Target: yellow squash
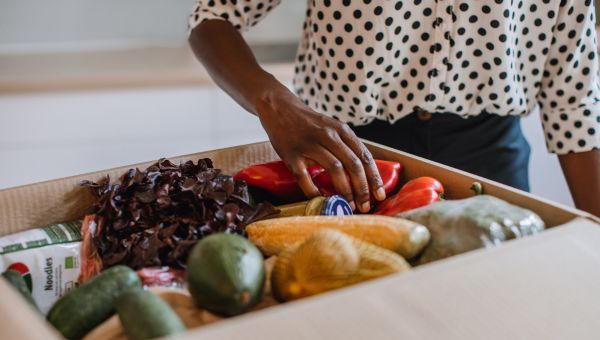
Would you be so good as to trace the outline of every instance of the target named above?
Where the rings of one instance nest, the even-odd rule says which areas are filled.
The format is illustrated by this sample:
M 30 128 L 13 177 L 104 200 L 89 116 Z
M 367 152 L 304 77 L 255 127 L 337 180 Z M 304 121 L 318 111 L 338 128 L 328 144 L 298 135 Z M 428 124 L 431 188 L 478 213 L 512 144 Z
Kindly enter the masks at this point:
M 395 253 L 349 236 L 341 232 L 331 229 L 322 229 L 314 232 L 304 241 L 297 246 L 283 252 L 277 259 L 271 278 L 271 285 L 274 297 L 280 301 L 289 301 L 317 294 L 394 273 L 408 270 L 410 266 L 402 257 Z
M 267 256 L 276 255 L 302 241 L 306 239 L 312 232 L 326 228 L 338 230 L 354 237 L 400 254 L 405 258 L 412 258 L 419 254 L 429 242 L 430 236 L 427 228 L 414 222 L 399 218 L 375 215 L 355 215 L 351 216 L 302 216 L 278 218 L 254 222 L 246 227 L 248 238 Z

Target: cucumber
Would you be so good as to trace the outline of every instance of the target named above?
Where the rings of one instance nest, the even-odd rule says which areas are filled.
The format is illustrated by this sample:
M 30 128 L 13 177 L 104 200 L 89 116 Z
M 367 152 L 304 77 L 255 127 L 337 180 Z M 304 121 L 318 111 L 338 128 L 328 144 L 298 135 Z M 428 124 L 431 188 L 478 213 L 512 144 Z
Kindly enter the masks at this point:
M 2 275 L 21 295 L 30 305 L 34 307 L 36 311 L 40 312 L 39 308 L 33 298 L 25 280 L 23 278 L 20 272 L 14 270 L 10 270 L 5 271 Z
M 140 287 L 141 283 L 136 273 L 128 267 L 124 266 L 115 266 L 104 271 L 100 274 L 76 289 L 61 298 L 57 302 L 48 313 L 47 319 L 66 339 L 77 339 L 82 337 L 91 330 L 114 314 L 117 300 L 124 291 L 133 287 Z
M 138 288 L 139 289 L 131 289 L 122 294 L 117 303 L 116 309 L 122 325 L 129 340 L 142 340 L 168 336 L 185 332 L 186 328 L 178 316 L 168 304 L 156 295 Z
M 186 278 L 189 290 L 197 306 L 219 315 L 231 316 L 243 313 L 256 305 L 261 300 L 265 279 L 265 269 L 263 257 L 259 250 L 248 240 L 238 235 L 220 233 L 222 234 L 214 234 L 203 239 L 196 244 L 188 256 Z

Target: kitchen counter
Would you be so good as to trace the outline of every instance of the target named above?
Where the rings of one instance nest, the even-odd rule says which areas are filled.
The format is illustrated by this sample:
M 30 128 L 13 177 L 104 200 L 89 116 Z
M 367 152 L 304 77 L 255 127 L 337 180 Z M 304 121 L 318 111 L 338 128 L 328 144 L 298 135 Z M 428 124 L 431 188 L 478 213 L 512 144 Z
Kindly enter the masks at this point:
M 78 52 L 62 52 L 27 54 L 5 54 L 0 56 L 0 94 L 45 91 L 59 91 L 164 86 L 209 85 L 212 81 L 206 71 L 196 59 L 188 46 L 174 47 L 142 47 L 123 50 L 109 50 Z M 273 44 L 253 47 L 255 54 L 265 69 L 284 82 L 290 82 L 293 76 L 293 62 L 296 46 L 292 44 Z

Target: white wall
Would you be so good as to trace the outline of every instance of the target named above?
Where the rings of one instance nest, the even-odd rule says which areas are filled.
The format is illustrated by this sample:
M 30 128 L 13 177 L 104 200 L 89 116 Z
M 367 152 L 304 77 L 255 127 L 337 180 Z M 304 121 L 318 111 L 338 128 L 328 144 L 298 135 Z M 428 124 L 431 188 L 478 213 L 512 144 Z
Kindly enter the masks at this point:
M 265 140 L 266 136 L 257 118 L 244 111 L 223 93 L 211 87 L 189 87 L 185 88 L 162 88 L 150 90 L 102 91 L 0 96 L 0 188 L 13 186 L 161 158 Z
M 119 47 L 131 44 L 140 45 L 183 45 L 187 38 L 187 19 L 193 8 L 194 0 L 58 0 L 49 1 L 29 0 L 0 0 L 0 53 L 4 51 L 23 51 L 74 48 L 78 49 L 87 48 Z M 299 39 L 304 15 L 305 1 L 297 0 L 284 0 L 275 10 L 246 35 L 250 43 L 295 42 Z

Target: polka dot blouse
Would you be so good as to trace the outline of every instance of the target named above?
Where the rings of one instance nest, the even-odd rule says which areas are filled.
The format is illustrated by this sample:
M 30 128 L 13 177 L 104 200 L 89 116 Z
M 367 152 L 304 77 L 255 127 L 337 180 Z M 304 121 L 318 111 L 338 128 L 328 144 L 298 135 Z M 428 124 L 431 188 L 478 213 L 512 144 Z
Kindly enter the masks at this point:
M 593 0 L 494 0 L 482 1 L 432 0 L 377 1 L 365 0 L 308 0 L 301 44 L 297 53 L 294 86 L 299 97 L 315 110 L 355 125 L 363 125 L 377 119 L 393 122 L 419 109 L 437 113 L 450 112 L 466 117 L 480 114 L 484 112 L 501 115 L 526 115 L 539 104 L 548 150 L 560 154 L 585 151 L 600 148 L 600 88 L 595 29 Z M 226 20 L 243 32 L 258 22 L 279 4 L 281 0 L 198 0 L 190 19 L 191 30 L 205 20 L 216 19 Z

